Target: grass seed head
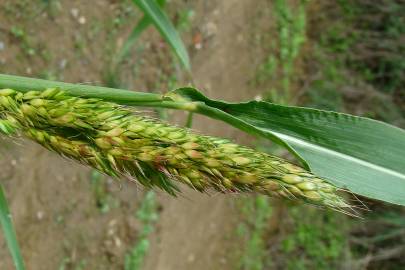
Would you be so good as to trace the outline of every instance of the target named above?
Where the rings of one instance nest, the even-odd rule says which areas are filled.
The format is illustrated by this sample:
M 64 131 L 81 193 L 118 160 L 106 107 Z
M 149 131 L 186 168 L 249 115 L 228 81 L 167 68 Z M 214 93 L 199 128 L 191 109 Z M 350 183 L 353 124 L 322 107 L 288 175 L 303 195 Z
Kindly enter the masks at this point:
M 72 97 L 56 89 L 49 89 L 24 93 L 9 89 L 2 89 L 0 93 L 0 131 L 6 135 L 18 130 L 48 149 L 97 169 L 106 174 L 117 177 L 125 177 L 138 180 L 142 184 L 149 187 L 157 186 L 172 194 L 177 192 L 176 181 L 184 183 L 199 191 L 214 189 L 220 192 L 257 192 L 269 195 L 298 200 L 337 209 L 350 207 L 336 192 L 336 188 L 324 180 L 285 160 L 232 143 L 227 140 L 195 134 L 189 130 L 169 125 L 150 118 L 137 115 L 131 110 L 119 105 L 101 100 Z

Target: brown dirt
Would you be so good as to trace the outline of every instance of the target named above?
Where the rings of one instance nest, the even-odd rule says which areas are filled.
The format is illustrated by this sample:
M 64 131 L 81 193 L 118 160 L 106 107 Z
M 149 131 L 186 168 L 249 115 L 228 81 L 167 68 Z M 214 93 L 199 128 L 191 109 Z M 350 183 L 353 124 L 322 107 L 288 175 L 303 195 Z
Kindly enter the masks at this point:
M 83 262 L 87 263 L 85 269 L 123 269 L 124 256 L 136 242 L 139 224 L 134 215 L 142 195 L 142 189 L 132 184 L 121 182 L 122 187 L 108 179 L 103 186 L 113 198 L 113 207 L 105 214 L 97 206 L 89 169 L 65 160 L 31 143 L 21 142 L 16 146 L 2 141 L 1 180 L 6 189 L 24 258 L 29 269 L 58 269 L 62 264 L 68 269 L 75 269 Z M 0 0 L 0 6 L 4 7 L 0 12 L 0 41 L 4 42 L 5 48 L 0 53 L 0 73 L 39 76 L 73 82 L 102 84 L 109 58 L 116 45 L 120 45 L 130 29 L 135 17 L 126 14 L 119 1 L 52 1 L 57 4 L 50 12 L 26 0 L 14 1 Z M 256 67 L 260 60 L 260 48 L 252 41 L 261 31 L 256 27 L 262 20 L 263 8 L 269 4 L 252 1 L 206 1 L 201 0 L 189 4 L 178 0 L 168 9 L 190 7 L 194 9 L 196 14 L 191 30 L 185 36 L 192 58 L 194 84 L 211 97 L 235 101 L 251 99 L 259 92 L 249 87 L 249 81 L 254 75 Z M 144 269 L 234 269 L 234 249 L 238 244 L 232 239 L 238 222 L 238 209 L 235 204 L 236 197 L 229 195 L 203 195 L 187 189 L 181 197 L 175 199 L 161 192 L 157 195 L 162 208 L 156 230 L 153 235 L 151 249 L 146 258 Z M 156 89 L 159 75 L 173 73 L 182 78 L 178 70 L 172 68 L 170 52 L 154 29 L 149 29 L 143 36 L 139 46 L 144 49 L 134 61 L 140 61 L 135 72 L 126 71 L 125 81 L 130 88 L 145 89 Z M 222 124 L 197 116 L 192 127 L 207 134 L 233 138 L 242 143 L 249 143 L 251 138 Z M 11 261 L 0 234 L 0 269 L 12 269 Z M 9 31 L 14 25 L 26 31 L 27 40 L 18 39 Z M 125 23 L 117 28 L 113 27 L 113 17 L 121 15 Z M 35 55 L 29 57 L 24 51 L 23 44 L 36 49 Z M 184 122 L 184 114 L 176 113 L 171 116 L 177 122 Z M 196 49 L 194 43 L 201 35 L 202 49 Z M 87 20 L 83 25 L 78 22 L 81 15 Z M 79 16 L 74 16 L 74 9 L 79 10 Z

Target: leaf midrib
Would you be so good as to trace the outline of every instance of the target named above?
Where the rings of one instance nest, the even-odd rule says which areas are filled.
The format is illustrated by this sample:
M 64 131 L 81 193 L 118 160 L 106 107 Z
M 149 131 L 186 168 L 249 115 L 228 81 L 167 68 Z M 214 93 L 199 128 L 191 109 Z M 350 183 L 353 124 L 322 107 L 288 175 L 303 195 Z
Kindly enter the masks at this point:
M 275 135 L 286 141 L 295 143 L 311 148 L 315 149 L 319 152 L 324 152 L 355 163 L 383 172 L 405 180 L 405 175 L 401 173 L 391 169 L 385 168 L 381 166 L 359 158 L 355 157 L 336 151 L 328 149 L 316 144 L 285 134 L 272 131 L 271 132 Z

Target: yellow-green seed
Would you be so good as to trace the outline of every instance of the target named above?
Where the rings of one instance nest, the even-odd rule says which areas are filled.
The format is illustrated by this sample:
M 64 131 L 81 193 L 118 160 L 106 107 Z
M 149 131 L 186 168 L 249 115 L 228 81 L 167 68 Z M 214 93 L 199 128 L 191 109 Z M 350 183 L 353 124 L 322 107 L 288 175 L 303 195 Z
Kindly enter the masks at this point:
M 265 187 L 265 190 L 276 191 L 280 189 L 281 187 L 280 183 L 279 183 L 275 181 L 266 181 L 263 186 Z
M 304 182 L 300 183 L 296 185 L 299 189 L 303 190 L 308 191 L 316 190 L 317 189 L 317 185 L 311 182 Z
M 204 161 L 205 165 L 211 168 L 218 168 L 222 166 L 221 162 L 217 161 L 219 160 L 208 158 L 204 159 Z
M 1 89 L 0 92 L 0 96 L 8 96 L 12 95 L 16 93 L 16 91 L 11 89 Z
M 256 176 L 252 174 L 251 174 L 246 173 L 236 177 L 234 180 L 236 182 L 246 184 L 251 184 L 257 182 L 257 180 L 258 180 Z
M 64 115 L 55 119 L 54 121 L 57 123 L 61 124 L 62 125 L 74 122 L 75 118 L 75 117 L 72 113 L 68 113 Z
M 198 171 L 194 170 L 182 170 L 182 174 L 183 172 L 188 177 L 192 179 L 197 179 L 201 177 L 200 173 Z
M 183 138 L 186 135 L 182 132 L 173 132 L 169 133 L 167 137 L 168 137 L 168 139 L 176 140 L 177 139 Z
M 36 98 L 38 99 L 32 99 L 30 102 L 31 105 L 35 107 L 38 107 L 46 105 L 46 101 L 44 99 L 40 99 Z
M 282 179 L 283 181 L 289 184 L 295 184 L 299 183 L 303 181 L 303 177 L 302 179 L 299 175 L 289 174 L 287 174 L 282 177 Z
M 112 129 L 105 134 L 108 136 L 115 137 L 119 136 L 123 133 L 124 133 L 125 130 L 119 127 L 115 127 L 117 128 Z
M 22 113 L 28 115 L 26 116 L 31 116 L 35 115 L 35 109 L 31 106 L 27 104 L 23 104 L 22 103 L 21 108 Z
M 304 191 L 304 193 L 305 197 L 306 197 L 312 200 L 316 201 L 320 201 L 322 198 L 322 197 L 318 192 L 314 191 Z
M 108 153 L 114 156 L 122 156 L 124 155 L 124 151 L 121 150 L 123 149 L 118 148 L 114 148 L 110 150 L 109 151 Z
M 94 140 L 96 141 L 95 142 L 97 146 L 103 149 L 110 149 L 112 146 L 110 142 L 105 138 L 98 138 Z
M 303 191 L 298 188 L 295 186 L 289 186 L 288 189 L 291 193 L 297 196 L 304 196 L 304 195 Z
M 187 150 L 186 149 L 185 154 L 192 159 L 199 159 L 203 158 L 203 156 L 199 151 L 193 150 Z
M 47 97 L 45 98 L 51 98 L 60 93 L 60 90 L 55 88 L 51 88 L 47 89 L 41 92 L 39 96 L 43 97 L 43 98 Z
M 145 126 L 138 123 L 133 123 L 135 124 L 131 124 L 126 128 L 129 130 L 136 133 L 141 131 L 145 129 L 146 128 Z
M 140 153 L 138 156 L 138 157 L 141 161 L 148 162 L 155 160 L 153 159 L 155 158 L 151 155 L 147 153 Z
M 193 142 L 188 142 L 186 143 L 185 143 L 181 145 L 182 147 L 183 148 L 188 150 L 197 149 L 201 146 L 197 143 Z
M 236 164 L 236 165 L 240 166 L 249 164 L 250 162 L 251 164 L 251 160 L 248 158 L 240 156 L 237 157 L 232 158 L 232 159 Z

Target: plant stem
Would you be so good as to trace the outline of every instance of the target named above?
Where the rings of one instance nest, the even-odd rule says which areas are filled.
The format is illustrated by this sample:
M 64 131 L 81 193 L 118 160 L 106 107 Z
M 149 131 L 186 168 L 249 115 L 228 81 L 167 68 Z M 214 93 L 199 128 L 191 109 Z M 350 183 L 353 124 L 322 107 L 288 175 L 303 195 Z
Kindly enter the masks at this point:
M 81 84 L 75 84 L 60 82 L 50 81 L 25 77 L 1 74 L 0 75 L 0 88 L 9 88 L 24 92 L 35 90 L 40 91 L 49 88 L 58 88 L 70 94 L 70 95 L 91 98 L 98 98 L 122 104 L 132 105 L 133 103 L 152 102 L 161 102 L 163 99 L 162 95 L 153 93 L 137 92 L 130 91 L 119 89 Z
M 11 75 L 0 74 L 0 89 L 5 88 L 15 89 L 21 92 L 36 91 L 41 91 L 50 88 L 58 88 L 73 96 L 92 98 L 98 98 L 105 101 L 114 102 L 118 104 L 136 106 L 159 107 L 192 111 L 196 108 L 189 105 L 193 102 L 173 101 L 165 98 L 163 95 L 154 93 L 138 92 L 105 87 L 80 84 L 75 84 L 38 79 Z
M 193 112 L 189 112 L 187 118 L 185 125 L 185 127 L 190 128 L 192 127 L 193 121 Z

